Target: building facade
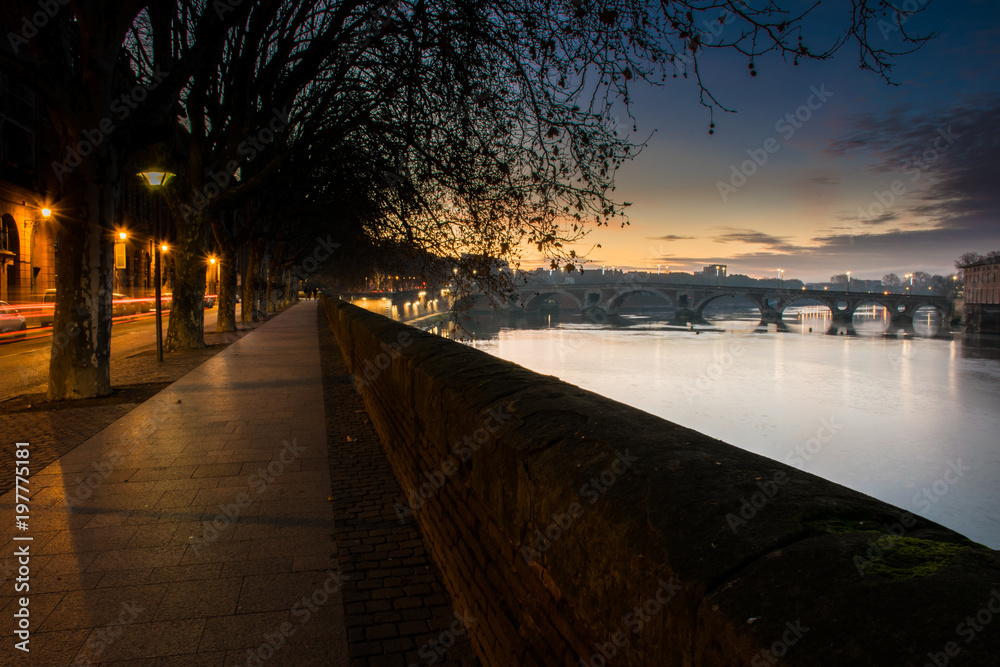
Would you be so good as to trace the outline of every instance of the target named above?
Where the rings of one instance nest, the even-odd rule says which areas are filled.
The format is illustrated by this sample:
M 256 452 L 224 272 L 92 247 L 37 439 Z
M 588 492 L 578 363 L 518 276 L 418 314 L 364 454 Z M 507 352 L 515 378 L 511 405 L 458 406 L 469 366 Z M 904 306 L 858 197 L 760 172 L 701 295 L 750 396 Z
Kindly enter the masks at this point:
M 965 311 L 966 331 L 975 332 L 1000 332 L 1000 257 L 994 256 L 963 266 Z
M 45 213 L 49 204 L 43 188 L 39 166 L 47 152 L 48 121 L 44 117 L 30 88 L 0 69 L 0 300 L 11 302 L 26 302 L 54 286 L 55 272 L 56 234 L 49 217 Z
M 47 113 L 41 108 L 32 90 L 0 67 L 0 300 L 13 304 L 39 303 L 46 290 L 56 288 L 58 204 L 46 187 L 52 176 L 51 167 L 53 135 Z M 170 237 L 170 219 L 164 203 L 152 194 L 137 177 L 123 181 L 117 219 L 113 224 L 115 260 L 114 291 L 133 298 L 153 294 L 153 260 L 155 243 Z M 168 250 L 163 257 L 163 284 L 169 291 L 174 264 Z

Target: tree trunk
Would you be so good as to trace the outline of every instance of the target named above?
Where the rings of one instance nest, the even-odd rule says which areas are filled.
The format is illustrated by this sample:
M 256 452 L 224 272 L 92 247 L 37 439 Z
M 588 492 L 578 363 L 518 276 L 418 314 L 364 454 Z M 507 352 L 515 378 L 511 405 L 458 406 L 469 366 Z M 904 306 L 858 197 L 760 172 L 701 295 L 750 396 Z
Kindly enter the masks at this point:
M 63 204 L 58 212 L 57 253 L 56 298 L 47 396 L 49 400 L 74 399 L 109 395 L 111 391 L 110 376 L 110 343 L 113 283 L 113 246 L 109 241 L 111 234 L 110 223 L 114 218 L 116 191 L 114 187 L 95 178 L 85 178 L 81 168 L 67 177 L 63 190 Z
M 257 301 L 260 263 L 260 241 L 251 239 L 248 243 L 248 255 L 246 269 L 244 278 L 241 314 L 241 322 L 246 323 L 258 321 Z
M 276 278 L 276 263 L 272 256 L 268 262 L 267 273 L 266 304 L 267 312 L 276 312 L 275 290 L 274 290 Z
M 217 332 L 229 332 L 237 330 L 235 315 L 237 285 L 236 254 L 232 248 L 226 248 L 221 251 L 219 274 L 220 272 L 219 290 L 217 308 Z
M 164 349 L 168 351 L 204 348 L 204 301 L 206 275 L 204 237 L 208 225 L 200 212 L 188 217 L 174 215 L 177 239 L 170 251 L 174 258 L 175 276 L 168 329 Z
M 283 272 L 284 280 L 284 287 L 283 306 L 288 307 L 293 301 L 292 287 L 293 281 L 291 271 L 287 269 Z

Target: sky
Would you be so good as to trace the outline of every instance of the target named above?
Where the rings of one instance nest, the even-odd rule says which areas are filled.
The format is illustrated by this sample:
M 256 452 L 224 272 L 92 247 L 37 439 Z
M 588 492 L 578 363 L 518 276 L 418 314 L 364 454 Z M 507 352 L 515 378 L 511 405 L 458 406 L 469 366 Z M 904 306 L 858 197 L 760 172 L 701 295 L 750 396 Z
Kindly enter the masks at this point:
M 617 172 L 615 198 L 631 202 L 628 227 L 595 228 L 576 248 L 587 255 L 589 269 L 614 266 L 627 270 L 700 271 L 705 264 L 727 263 L 730 273 L 776 278 L 779 266 L 786 277 L 818 282 L 851 270 L 852 278 L 877 279 L 890 272 L 900 275 L 917 271 L 949 275 L 959 254 L 1000 249 L 1000 5 L 993 0 L 929 0 L 925 11 L 909 20 L 905 27 L 919 33 L 941 33 L 918 52 L 897 58 L 891 76 L 898 86 L 887 85 L 877 74 L 858 68 L 857 47 L 847 46 L 828 62 L 785 63 L 775 56 L 756 59 L 757 77 L 751 77 L 745 56 L 713 54 L 703 61 L 703 79 L 721 102 L 738 113 L 715 113 L 715 134 L 708 134 L 710 120 L 690 80 L 668 78 L 664 87 L 634 87 L 632 109 L 639 130 L 632 137 L 650 138 L 643 152 Z M 826 27 L 838 23 L 823 16 L 812 49 L 836 36 Z M 898 32 L 874 33 L 875 45 L 899 46 Z M 847 0 L 831 3 L 842 19 Z

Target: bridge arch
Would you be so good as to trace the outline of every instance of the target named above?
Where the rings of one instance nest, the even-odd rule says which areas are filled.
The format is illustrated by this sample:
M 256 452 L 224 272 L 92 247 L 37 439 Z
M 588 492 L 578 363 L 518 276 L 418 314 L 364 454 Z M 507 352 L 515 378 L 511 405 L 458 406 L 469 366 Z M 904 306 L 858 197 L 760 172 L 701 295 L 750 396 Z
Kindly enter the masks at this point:
M 706 309 L 715 302 L 725 298 L 738 299 L 742 299 L 752 304 L 757 310 L 762 318 L 767 307 L 766 300 L 759 295 L 737 288 L 716 290 L 706 294 L 700 294 L 698 299 L 691 306 L 698 319 L 704 319 Z
M 932 308 L 942 319 L 946 319 L 948 314 L 939 303 L 928 301 L 930 300 L 919 300 L 911 303 L 907 303 L 903 314 L 913 317 L 921 308 Z
M 545 300 L 555 297 L 559 302 L 568 299 L 579 310 L 583 310 L 584 306 L 578 297 L 567 290 L 555 289 L 540 289 L 526 297 L 523 293 L 521 299 L 525 310 L 530 311 L 537 310 Z
M 609 313 L 616 313 L 630 296 L 648 294 L 659 297 L 670 307 L 677 307 L 675 299 L 662 290 L 648 286 L 619 289 L 600 306 L 604 310 Z
M 851 323 L 858 334 L 879 335 L 889 330 L 894 316 L 897 312 L 895 305 L 891 300 L 883 299 L 875 295 L 868 295 L 860 297 L 852 302 L 851 315 Z M 868 311 L 868 306 L 874 307 L 872 311 Z
M 825 309 L 827 317 L 832 318 L 833 317 L 835 305 L 828 300 L 812 295 L 789 298 L 782 303 L 780 313 L 783 318 L 792 317 L 787 311 L 792 308 L 805 308 L 814 307 L 813 311 L 808 311 L 818 317 L 820 312 L 816 308 L 821 308 Z

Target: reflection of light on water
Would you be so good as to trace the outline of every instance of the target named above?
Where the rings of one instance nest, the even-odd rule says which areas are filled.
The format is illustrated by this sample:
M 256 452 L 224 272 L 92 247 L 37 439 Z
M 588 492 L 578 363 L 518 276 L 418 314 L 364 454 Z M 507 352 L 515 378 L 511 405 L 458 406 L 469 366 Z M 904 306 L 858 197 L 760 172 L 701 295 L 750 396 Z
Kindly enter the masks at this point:
M 832 314 L 828 306 L 818 305 L 793 306 L 785 309 L 783 320 L 794 318 L 794 322 L 800 333 L 824 333 L 830 329 L 832 322 Z
M 877 304 L 863 304 L 856 309 L 854 315 L 854 319 L 869 320 L 879 320 L 884 321 L 889 319 L 889 314 L 888 309 L 881 305 Z
M 940 330 L 942 326 L 942 321 L 941 314 L 936 308 L 930 307 L 922 307 L 915 312 L 913 316 L 913 327 L 916 334 L 923 336 L 935 336 Z
M 887 308 L 879 304 L 863 304 L 855 310 L 853 317 L 853 324 L 856 331 L 861 334 L 872 334 L 876 335 L 885 333 L 889 327 L 891 321 L 891 317 Z

